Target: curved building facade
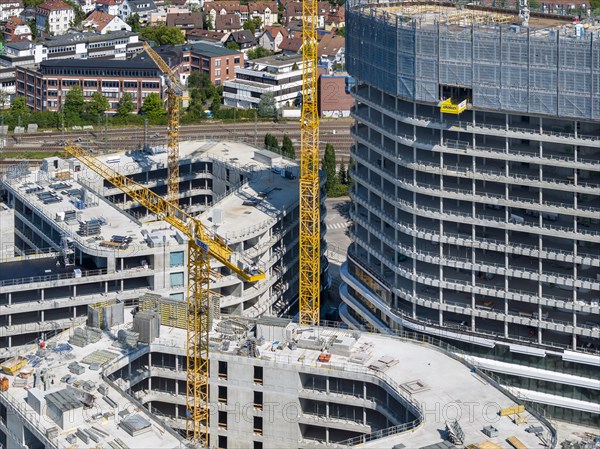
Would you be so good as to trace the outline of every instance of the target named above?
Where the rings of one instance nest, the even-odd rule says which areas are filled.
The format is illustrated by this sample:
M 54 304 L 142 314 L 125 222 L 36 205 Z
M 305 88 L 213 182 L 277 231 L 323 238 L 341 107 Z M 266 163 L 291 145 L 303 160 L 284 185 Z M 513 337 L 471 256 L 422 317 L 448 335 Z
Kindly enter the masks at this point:
M 350 2 L 347 11 L 347 66 L 356 81 L 353 136 L 352 241 L 343 273 L 341 317 L 352 327 L 366 326 L 383 331 L 406 328 L 442 337 L 468 351 L 476 364 L 498 376 L 501 383 L 514 387 L 523 399 L 543 404 L 554 417 L 598 425 L 600 410 L 596 400 L 599 388 L 600 290 L 600 28 L 592 22 L 574 25 L 571 18 L 532 16 L 526 28 L 515 13 L 502 10 L 458 8 L 444 4 L 372 3 Z

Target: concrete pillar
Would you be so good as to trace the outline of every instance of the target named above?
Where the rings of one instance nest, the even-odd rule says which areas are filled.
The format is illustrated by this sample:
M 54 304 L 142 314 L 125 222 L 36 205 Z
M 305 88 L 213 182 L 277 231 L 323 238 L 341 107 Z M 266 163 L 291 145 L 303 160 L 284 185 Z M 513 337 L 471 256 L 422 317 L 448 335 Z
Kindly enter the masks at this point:
M 43 287 L 40 292 L 40 298 L 43 302 L 45 299 L 45 290 Z
M 8 293 L 8 305 L 12 305 L 12 293 Z
M 77 286 L 75 285 L 73 285 L 73 298 L 76 298 L 77 296 Z
M 7 436 L 6 440 L 8 449 L 21 449 L 25 443 L 24 432 L 24 427 L 19 415 L 15 413 L 8 413 L 6 419 L 6 426 L 10 432 Z

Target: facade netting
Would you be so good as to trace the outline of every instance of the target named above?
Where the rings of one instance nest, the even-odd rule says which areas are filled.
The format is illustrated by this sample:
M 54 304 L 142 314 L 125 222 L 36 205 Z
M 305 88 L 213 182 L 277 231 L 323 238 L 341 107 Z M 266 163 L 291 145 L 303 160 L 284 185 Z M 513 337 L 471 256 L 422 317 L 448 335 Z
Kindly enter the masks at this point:
M 459 87 L 471 90 L 471 102 L 475 108 L 585 119 L 600 119 L 600 31 L 589 31 L 579 38 L 571 31 L 550 28 L 536 29 L 497 24 L 461 26 L 435 22 L 424 24 L 415 19 L 406 19 L 377 8 L 386 4 L 372 5 L 350 0 L 347 4 L 347 24 L 348 30 L 346 58 L 349 72 L 358 79 L 372 84 L 394 95 L 424 102 L 440 102 L 441 86 Z

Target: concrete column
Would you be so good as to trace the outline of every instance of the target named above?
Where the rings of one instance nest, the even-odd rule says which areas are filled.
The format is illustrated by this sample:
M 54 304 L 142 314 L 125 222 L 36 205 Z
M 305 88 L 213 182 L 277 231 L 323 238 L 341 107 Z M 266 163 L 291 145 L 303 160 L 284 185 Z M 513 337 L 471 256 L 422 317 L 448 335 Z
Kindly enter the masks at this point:
M 8 305 L 12 305 L 12 293 L 8 293 Z
M 108 292 L 108 281 L 105 281 L 104 284 L 104 293 L 107 294 Z
M 77 296 L 77 286 L 75 285 L 73 285 L 73 298 L 76 298 Z
M 19 449 L 23 446 L 25 442 L 24 433 L 24 426 L 19 415 L 15 413 L 8 413 L 6 419 L 6 427 L 11 431 L 7 436 L 7 441 L 6 439 L 8 449 Z
M 40 291 L 40 298 L 43 302 L 45 299 L 45 290 L 43 287 Z
M 45 311 L 43 310 L 40 311 L 41 317 L 41 321 L 42 323 L 45 322 Z

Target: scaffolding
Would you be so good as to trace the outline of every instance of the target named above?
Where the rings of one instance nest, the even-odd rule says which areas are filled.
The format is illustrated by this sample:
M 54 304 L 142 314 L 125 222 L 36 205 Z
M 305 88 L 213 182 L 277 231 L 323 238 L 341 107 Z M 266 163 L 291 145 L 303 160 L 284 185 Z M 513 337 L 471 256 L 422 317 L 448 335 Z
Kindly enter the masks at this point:
M 571 19 L 531 17 L 529 27 L 522 27 L 517 13 L 509 14 L 504 10 L 494 11 L 472 9 L 464 6 L 435 3 L 368 3 L 357 0 L 348 0 L 347 5 L 347 25 L 353 33 L 348 33 L 346 53 L 348 70 L 354 77 L 384 90 L 393 95 L 413 100 L 438 104 L 449 98 L 442 93 L 446 87 L 457 87 L 468 90 L 471 107 L 512 113 L 541 114 L 568 118 L 600 120 L 600 27 L 590 22 L 574 24 Z

